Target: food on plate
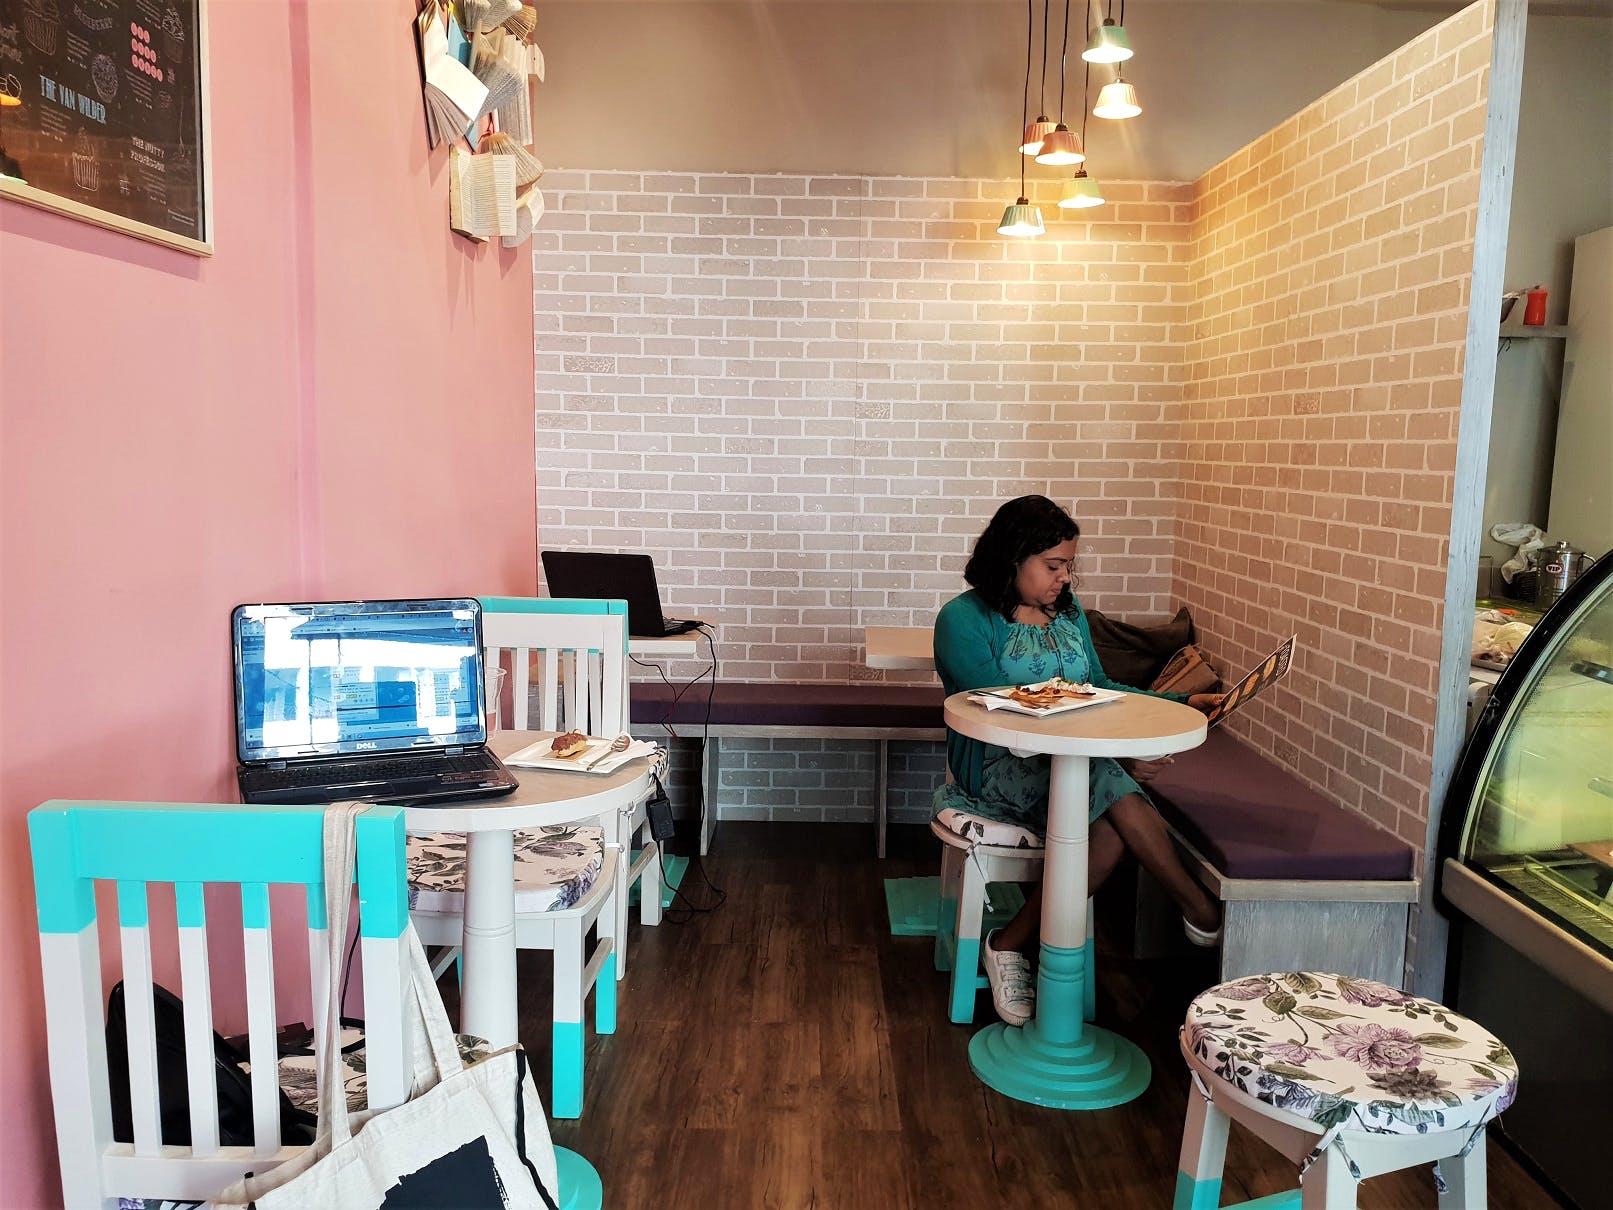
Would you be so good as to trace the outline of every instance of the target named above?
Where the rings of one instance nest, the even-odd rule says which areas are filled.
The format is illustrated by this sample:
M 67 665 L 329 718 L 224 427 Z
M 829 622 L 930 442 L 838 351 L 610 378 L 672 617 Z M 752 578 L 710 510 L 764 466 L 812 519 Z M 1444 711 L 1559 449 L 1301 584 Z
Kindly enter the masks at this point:
M 1096 693 L 1089 685 L 1079 684 L 1058 678 L 1037 685 L 1013 688 L 1007 695 L 1011 700 L 1032 708 L 1045 708 L 1059 705 L 1070 700 L 1096 697 Z
M 572 757 L 584 751 L 588 745 L 587 737 L 582 733 L 575 730 L 556 736 L 552 742 L 550 756 L 554 758 L 563 759 Z

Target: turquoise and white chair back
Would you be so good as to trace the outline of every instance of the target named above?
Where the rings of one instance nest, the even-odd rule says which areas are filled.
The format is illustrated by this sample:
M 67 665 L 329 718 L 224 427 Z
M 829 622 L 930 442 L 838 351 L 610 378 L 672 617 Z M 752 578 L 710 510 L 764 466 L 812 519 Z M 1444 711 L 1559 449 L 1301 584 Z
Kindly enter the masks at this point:
M 240 1178 L 293 1158 L 302 1148 L 283 1145 L 280 1126 L 275 956 L 271 927 L 271 886 L 288 884 L 304 888 L 313 1021 L 323 1023 L 330 946 L 344 943 L 326 931 L 322 807 L 51 801 L 29 813 L 46 1011 L 48 1056 L 65 1205 L 116 1210 L 120 1199 L 205 1200 Z M 402 936 L 408 920 L 403 870 L 404 818 L 401 808 L 376 805 L 357 817 L 357 878 L 366 1022 L 367 1097 L 371 1110 L 392 1107 L 408 1098 L 410 1065 L 401 1012 L 406 979 Z M 224 885 L 239 887 L 254 1144 L 248 1147 L 221 1146 L 215 1072 L 213 990 L 208 954 L 207 883 L 216 907 Z M 153 985 L 154 943 L 149 906 L 152 887 L 170 885 L 176 916 L 191 1143 L 187 1148 L 161 1139 Z M 133 1142 L 113 1141 L 95 883 L 115 884 L 126 1010 Z
M 496 666 L 508 652 L 512 690 L 511 726 L 517 730 L 574 730 L 609 738 L 629 730 L 627 675 L 627 611 L 625 601 L 503 597 L 482 597 L 483 640 L 488 668 Z M 533 683 L 537 682 L 537 711 L 532 711 Z

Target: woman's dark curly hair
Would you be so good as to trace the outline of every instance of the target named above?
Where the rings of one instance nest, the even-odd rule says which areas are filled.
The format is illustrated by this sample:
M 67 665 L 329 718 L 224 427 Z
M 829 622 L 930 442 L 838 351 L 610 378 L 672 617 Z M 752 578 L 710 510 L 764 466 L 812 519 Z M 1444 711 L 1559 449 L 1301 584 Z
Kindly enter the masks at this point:
M 964 579 L 994 609 L 1010 622 L 1020 601 L 1016 583 L 1019 567 L 1026 559 L 1080 536 L 1079 526 L 1062 507 L 1042 495 L 1028 495 L 1011 500 L 1001 505 L 979 538 L 964 571 Z M 1053 606 L 1054 613 L 1063 613 L 1075 607 L 1071 590 L 1066 586 Z

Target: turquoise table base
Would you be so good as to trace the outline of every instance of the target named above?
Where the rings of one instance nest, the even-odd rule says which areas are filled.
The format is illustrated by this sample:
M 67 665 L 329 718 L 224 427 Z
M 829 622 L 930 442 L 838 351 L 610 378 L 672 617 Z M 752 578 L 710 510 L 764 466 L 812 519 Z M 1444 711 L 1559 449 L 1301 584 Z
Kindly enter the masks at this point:
M 555 1148 L 559 1189 L 558 1202 L 561 1210 L 601 1210 L 603 1199 L 602 1183 L 598 1173 L 589 1162 L 577 1153 L 562 1147 Z
M 1037 1017 L 1022 1028 L 998 1023 L 981 1030 L 969 1041 L 971 1068 L 986 1085 L 1007 1096 L 1034 1104 L 1073 1110 L 1101 1109 L 1127 1103 L 1141 1094 L 1149 1084 L 1152 1069 L 1144 1053 L 1130 1041 L 1083 1022 L 1084 985 L 1089 976 L 1085 949 L 1064 949 L 1043 944 L 1038 978 Z

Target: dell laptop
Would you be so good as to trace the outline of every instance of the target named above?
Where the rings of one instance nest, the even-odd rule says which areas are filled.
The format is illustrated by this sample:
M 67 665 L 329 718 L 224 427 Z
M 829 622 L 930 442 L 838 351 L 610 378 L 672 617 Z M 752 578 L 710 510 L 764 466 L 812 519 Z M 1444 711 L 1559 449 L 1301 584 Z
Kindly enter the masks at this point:
M 556 598 L 619 599 L 627 602 L 629 632 L 631 636 L 653 638 L 686 633 L 699 627 L 699 622 L 664 618 L 651 557 L 645 554 L 558 551 L 546 550 L 541 552 L 545 581 L 551 596 Z
M 486 747 L 480 605 L 474 598 L 364 602 L 241 605 L 232 614 L 238 781 L 245 803 L 312 803 L 354 799 L 411 805 L 511 793 L 517 780 Z

